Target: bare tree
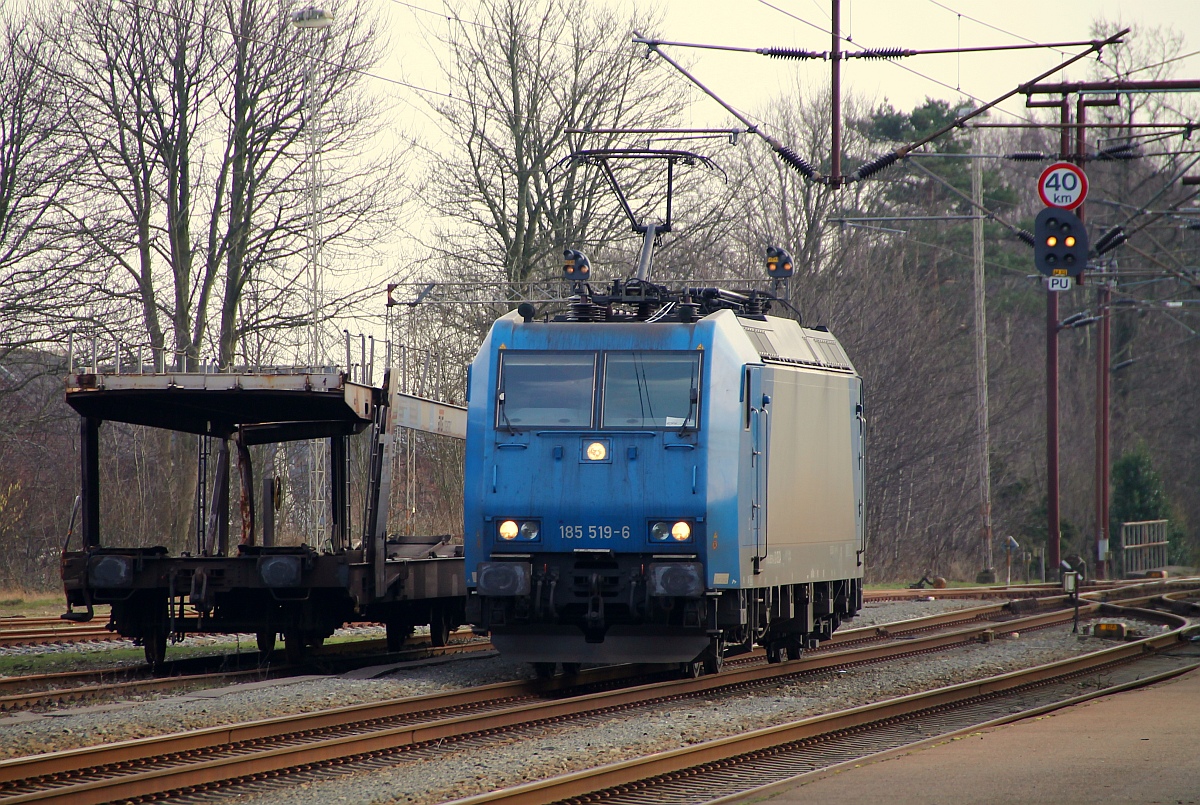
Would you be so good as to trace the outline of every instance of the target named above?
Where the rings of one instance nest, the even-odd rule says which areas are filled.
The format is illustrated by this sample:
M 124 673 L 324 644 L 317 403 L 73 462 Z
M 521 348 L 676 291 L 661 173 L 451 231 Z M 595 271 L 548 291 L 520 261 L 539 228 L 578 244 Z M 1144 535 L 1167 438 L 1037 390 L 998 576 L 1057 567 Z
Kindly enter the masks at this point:
M 328 255 L 371 239 L 389 220 L 397 186 L 386 155 L 374 151 L 380 107 L 363 88 L 366 72 L 379 54 L 381 39 L 369 2 L 351 0 L 333 5 L 337 27 L 317 34 L 291 26 L 287 7 L 264 0 L 155 0 L 126 6 L 83 0 L 59 39 L 56 76 L 73 99 L 64 127 L 85 155 L 72 180 L 83 197 L 72 208 L 78 222 L 72 234 L 94 255 L 90 289 L 95 296 L 125 310 L 131 324 L 118 334 L 128 342 L 148 343 L 165 361 L 193 369 L 210 356 L 224 369 L 235 365 L 249 334 L 256 358 L 295 359 L 279 346 L 288 333 L 335 313 L 367 291 L 326 281 L 328 298 L 314 301 L 309 280 L 309 246 L 313 220 L 321 220 L 320 243 Z M 166 449 L 167 493 L 158 496 L 172 511 L 155 538 L 184 544 L 196 482 L 193 439 L 176 435 L 154 449 Z M 327 168 L 319 195 L 310 193 L 309 152 L 319 154 Z
M 660 126 L 673 121 L 680 107 L 681 84 L 636 55 L 629 38 L 636 23 L 624 23 L 608 10 L 596 10 L 582 0 L 500 0 L 479 8 L 480 19 L 467 21 L 455 14 L 452 32 L 441 37 L 450 54 L 445 70 L 456 100 L 438 105 L 448 143 L 434 154 L 426 188 L 433 210 L 446 220 L 429 249 L 440 257 L 494 269 L 493 277 L 520 282 L 529 279 L 565 246 L 607 243 L 627 225 L 599 171 L 564 159 L 576 149 L 612 146 L 615 136 L 567 134 L 567 130 L 628 126 Z
M 291 27 L 284 7 L 261 0 L 158 0 L 126 7 L 88 0 L 68 35 L 73 62 L 62 76 L 83 98 L 73 110 L 74 133 L 85 144 L 89 165 L 81 179 L 89 190 L 92 222 L 81 233 L 125 279 L 105 286 L 109 293 L 135 304 L 152 347 L 176 351 L 192 367 L 209 347 L 224 367 L 233 363 L 240 339 L 248 332 L 306 325 L 311 321 L 303 255 L 308 225 L 305 130 L 315 124 L 305 113 L 305 59 L 310 60 L 310 92 L 321 92 L 322 122 L 317 149 L 329 161 L 340 153 L 363 154 L 375 130 L 370 107 L 360 92 L 364 71 L 378 55 L 379 33 L 364 1 L 338 5 L 338 31 L 307 42 L 308 33 Z M 393 187 L 376 161 L 339 175 L 324 186 L 319 211 L 326 243 L 365 236 L 388 215 L 384 206 Z M 243 295 L 257 283 L 255 309 L 242 309 Z
M 33 348 L 57 337 L 83 314 L 80 286 L 72 280 L 71 269 L 79 267 L 78 257 L 70 247 L 63 225 L 70 219 L 66 209 L 75 190 L 71 183 L 79 162 L 79 154 L 62 130 L 70 99 L 55 78 L 57 55 L 53 46 L 53 17 L 36 7 L 24 7 L 0 22 L 0 86 L 5 87 L 0 100 L 0 365 L 39 354 Z M 6 371 L 0 381 L 0 391 L 36 375 L 30 373 Z

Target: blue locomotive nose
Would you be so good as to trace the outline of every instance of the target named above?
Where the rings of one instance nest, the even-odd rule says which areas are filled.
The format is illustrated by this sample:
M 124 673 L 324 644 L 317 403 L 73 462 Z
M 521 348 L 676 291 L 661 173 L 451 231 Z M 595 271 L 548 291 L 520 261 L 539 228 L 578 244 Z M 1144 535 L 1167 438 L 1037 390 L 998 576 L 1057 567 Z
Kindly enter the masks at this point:
M 857 401 L 857 380 L 847 363 L 834 378 L 822 363 L 842 354 L 831 347 L 804 347 L 811 369 L 789 364 L 773 375 L 763 361 L 775 329 L 807 345 L 796 322 L 743 321 L 729 309 L 670 322 L 537 322 L 513 313 L 496 322 L 471 368 L 466 465 L 465 543 L 469 621 L 488 630 L 500 652 L 534 662 L 694 662 L 698 656 L 718 657 L 733 645 L 793 646 L 833 631 L 839 618 L 856 610 L 861 594 L 861 552 L 853 514 L 856 490 L 851 414 Z M 774 454 L 783 472 L 768 473 L 773 433 L 787 437 Z M 805 508 L 815 500 L 836 509 L 836 516 L 822 516 Z M 785 516 L 774 524 L 767 518 L 768 502 Z

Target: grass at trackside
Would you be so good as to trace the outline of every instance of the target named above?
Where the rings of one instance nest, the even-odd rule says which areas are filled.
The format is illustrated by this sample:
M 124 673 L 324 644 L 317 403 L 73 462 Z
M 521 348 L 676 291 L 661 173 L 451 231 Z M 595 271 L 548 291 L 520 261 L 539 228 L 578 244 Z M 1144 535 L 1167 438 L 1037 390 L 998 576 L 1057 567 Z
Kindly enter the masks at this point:
M 0 617 L 56 617 L 66 611 L 65 598 L 63 592 L 27 592 L 8 590 L 0 590 Z
M 122 646 L 100 648 L 81 643 L 67 650 L 20 653 L 0 655 L 0 677 L 6 677 L 126 667 L 145 664 L 143 647 L 133 645 L 131 641 L 114 634 L 112 640 L 125 642 Z M 167 645 L 167 660 L 174 660 L 223 654 L 258 652 L 253 635 L 222 635 L 209 638 L 188 637 L 183 643 Z M 363 635 L 339 634 L 326 639 L 325 645 L 364 641 Z M 106 615 L 96 617 L 95 623 L 102 624 L 108 622 Z M 279 639 L 276 650 L 282 658 L 283 641 Z M 59 602 L 58 609 L 45 614 L 56 615 L 64 610 Z M 13 609 L 5 607 L 4 614 L 11 614 Z M 0 595 L 0 600 L 7 600 L 7 596 Z M 16 614 L 30 615 L 23 611 Z
M 9 677 L 122 667 L 144 663 L 143 648 L 131 646 L 127 648 L 100 650 L 90 650 L 82 649 L 62 652 L 44 653 L 14 654 L 0 657 L 0 676 Z
M 0 676 L 17 676 L 135 666 L 145 664 L 143 647 L 133 645 L 131 641 L 125 641 L 126 646 L 107 648 L 90 648 L 85 644 L 80 644 L 70 650 L 40 653 L 34 652 L 0 656 Z M 234 640 L 200 644 L 167 645 L 167 659 L 172 660 L 217 654 L 257 652 L 256 646 L 252 638 L 238 642 Z M 114 636 L 113 640 L 123 640 L 118 636 Z
M 889 581 L 887 582 L 874 582 L 864 584 L 864 590 L 871 591 L 884 591 L 908 589 L 913 582 L 899 581 Z M 981 585 L 973 581 L 963 581 L 947 580 L 946 589 L 957 588 L 970 588 L 984 586 L 1004 586 L 1004 581 L 1001 577 L 994 585 Z M 1009 586 L 1021 586 L 1027 584 L 1041 584 L 1040 580 L 1031 580 L 1027 583 L 1022 579 L 1014 578 Z M 923 589 L 930 590 L 937 589 L 927 584 Z

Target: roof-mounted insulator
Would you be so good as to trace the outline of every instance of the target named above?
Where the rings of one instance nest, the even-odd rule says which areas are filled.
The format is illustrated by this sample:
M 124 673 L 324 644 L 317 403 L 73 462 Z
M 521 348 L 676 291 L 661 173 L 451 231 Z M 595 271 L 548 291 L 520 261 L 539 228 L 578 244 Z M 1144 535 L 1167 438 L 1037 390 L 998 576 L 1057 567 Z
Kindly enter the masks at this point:
M 795 170 L 808 179 L 815 179 L 817 170 L 799 155 L 785 145 L 779 144 L 775 144 L 774 149 L 779 156 Z
M 803 60 L 812 59 L 826 59 L 828 56 L 827 52 L 819 52 L 802 50 L 793 48 L 772 47 L 770 48 L 759 48 L 755 50 L 756 53 L 774 58 Z
M 878 172 L 885 169 L 895 163 L 901 156 L 896 152 L 891 152 L 859 167 L 852 175 L 853 179 L 857 181 L 865 179 Z
M 846 52 L 841 55 L 846 58 L 877 59 L 888 59 L 899 58 L 917 55 L 917 51 L 898 48 L 887 48 L 883 49 L 870 49 L 859 51 Z
M 1114 249 L 1128 241 L 1128 236 L 1122 226 L 1115 226 L 1103 235 L 1095 244 L 1094 249 L 1096 255 L 1100 256 Z
M 1050 156 L 1040 152 L 1016 152 L 1004 155 L 1004 159 L 1019 162 L 1029 162 L 1044 161 L 1050 159 Z
M 1015 234 L 1017 238 L 1032 248 L 1035 244 L 1035 239 L 1033 234 L 1024 229 L 1020 229 Z
M 1142 155 L 1137 145 L 1132 143 L 1123 143 L 1117 145 L 1111 146 L 1100 151 L 1093 156 L 1094 160 L 1108 161 L 1139 159 Z

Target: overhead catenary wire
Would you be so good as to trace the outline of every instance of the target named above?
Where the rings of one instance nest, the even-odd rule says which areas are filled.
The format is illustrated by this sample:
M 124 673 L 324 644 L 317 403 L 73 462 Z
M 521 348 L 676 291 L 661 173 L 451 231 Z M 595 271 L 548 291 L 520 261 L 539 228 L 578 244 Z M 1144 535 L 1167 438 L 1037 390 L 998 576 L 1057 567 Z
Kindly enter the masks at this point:
M 819 180 L 817 170 L 799 155 L 770 135 L 763 131 L 743 114 L 726 102 L 696 78 L 684 67 L 661 50 L 655 40 L 645 38 L 640 33 L 635 31 L 634 41 L 645 45 L 668 63 L 744 125 L 749 133 L 762 137 L 780 157 L 798 172 L 810 179 Z
M 953 86 L 948 83 L 921 72 L 907 65 L 885 57 L 888 63 L 924 80 L 953 92 L 959 93 L 975 102 L 982 102 L 982 98 L 965 91 L 959 86 Z M 832 35 L 832 30 L 817 25 L 797 15 L 787 11 L 765 0 L 758 0 L 759 3 L 789 18 L 813 28 L 826 35 Z M 1005 109 L 996 110 L 1019 120 L 1033 122 L 1033 118 Z M 861 43 L 853 41 L 847 36 L 839 36 L 840 40 L 851 46 L 867 50 Z M 994 26 L 987 26 L 1007 35 L 1030 42 L 1027 38 L 1021 37 Z M 988 25 L 968 16 L 967 18 L 984 25 Z M 1061 65 L 1053 71 L 1061 69 L 1065 65 Z
M 1113 35 L 1102 40 L 1094 40 L 1087 49 L 1067 60 L 1061 65 L 1044 72 L 1037 77 L 1020 85 L 996 99 L 984 104 L 965 115 L 959 116 L 949 123 L 914 142 L 865 164 L 848 177 L 848 181 L 862 180 L 903 158 L 916 149 L 963 125 L 967 121 L 998 105 L 1009 98 L 1021 93 L 1045 78 L 1078 61 L 1110 44 L 1114 44 L 1131 31 L 1128 27 Z
M 910 164 L 929 177 L 941 184 L 970 205 L 981 212 L 988 219 L 993 220 L 1009 231 L 1012 235 L 1031 246 L 1033 245 L 1033 236 L 1025 230 L 1007 221 L 985 206 L 978 204 L 967 194 L 957 188 L 945 179 L 914 160 Z

